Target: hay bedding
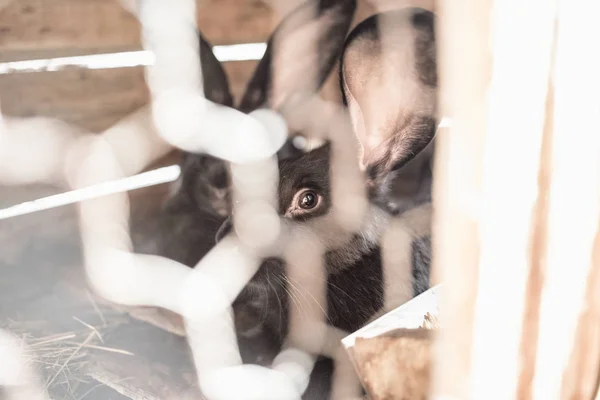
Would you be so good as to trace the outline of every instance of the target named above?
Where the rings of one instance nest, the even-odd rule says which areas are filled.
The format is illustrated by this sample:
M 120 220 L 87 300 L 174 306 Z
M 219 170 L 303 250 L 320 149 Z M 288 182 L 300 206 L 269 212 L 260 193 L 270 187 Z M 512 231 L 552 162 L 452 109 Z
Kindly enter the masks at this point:
M 52 399 L 96 399 L 100 400 L 113 399 L 117 400 L 130 399 L 202 399 L 196 385 L 196 380 L 193 368 L 188 358 L 186 344 L 184 339 L 140 321 L 136 321 L 124 314 L 113 314 L 106 326 L 91 326 L 82 322 L 81 329 L 44 336 L 40 333 L 52 328 L 48 326 L 51 321 L 38 322 L 37 324 L 12 322 L 3 328 L 9 330 L 18 336 L 27 350 L 27 362 L 32 365 L 42 380 L 42 386 L 46 388 Z
M 68 207 L 16 218 L 10 226 L 3 224 L 0 237 L 0 255 L 9 253 L 12 257 L 0 257 L 0 328 L 16 335 L 27 350 L 27 362 L 34 368 L 52 400 L 201 399 L 183 330 L 182 321 L 177 315 L 155 308 L 117 307 L 91 294 L 84 276 L 80 250 L 76 216 Z M 52 222 L 59 212 L 63 218 L 58 226 Z M 7 252 L 16 245 L 19 251 Z M 6 396 L 0 389 L 0 400 Z

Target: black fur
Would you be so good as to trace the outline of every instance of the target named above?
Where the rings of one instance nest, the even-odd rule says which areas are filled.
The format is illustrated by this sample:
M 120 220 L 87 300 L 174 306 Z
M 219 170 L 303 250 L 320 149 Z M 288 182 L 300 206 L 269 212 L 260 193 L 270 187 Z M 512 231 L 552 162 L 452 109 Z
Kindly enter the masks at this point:
M 325 255 L 326 268 L 329 273 L 327 279 L 327 317 L 329 324 L 349 332 L 353 332 L 361 327 L 378 311 L 383 307 L 383 294 L 384 279 L 379 245 L 366 243 L 357 235 L 340 249 L 329 249 Z M 239 311 L 237 325 L 240 331 L 255 331 L 260 333 L 256 340 L 264 340 L 264 334 L 273 341 L 273 348 L 278 349 L 287 334 L 289 307 L 294 305 L 288 294 L 289 287 L 286 278 L 284 261 L 275 257 L 264 261 L 257 273 L 239 296 L 234 306 Z M 326 145 L 301 156 L 280 161 L 280 215 L 284 212 L 287 205 L 298 188 L 309 186 L 324 196 L 329 196 L 329 146 Z M 431 246 L 430 238 L 426 236 L 414 240 L 412 247 L 412 270 L 414 295 L 418 295 L 429 288 L 429 273 Z M 326 208 L 319 216 L 328 213 Z M 347 254 L 355 252 L 351 258 Z M 275 353 L 272 348 L 268 353 Z
M 393 215 L 400 215 L 409 209 L 432 201 L 431 193 L 433 180 L 433 152 L 434 142 L 429 142 L 424 149 L 413 158 L 405 160 L 393 166 L 391 170 L 386 170 L 386 166 L 376 163 L 371 165 L 366 169 L 371 181 L 378 183 L 369 185 L 368 197 L 371 202 L 378 205 Z M 422 122 L 418 128 L 428 137 L 436 131 L 436 120 L 429 118 L 421 118 Z M 420 147 L 424 144 L 418 144 L 414 147 Z

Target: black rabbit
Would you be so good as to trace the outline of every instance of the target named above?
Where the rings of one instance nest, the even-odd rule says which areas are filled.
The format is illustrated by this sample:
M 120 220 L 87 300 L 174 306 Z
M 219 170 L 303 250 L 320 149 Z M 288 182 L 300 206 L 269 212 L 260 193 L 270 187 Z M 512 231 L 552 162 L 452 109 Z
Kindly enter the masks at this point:
M 431 196 L 433 141 L 436 130 L 436 89 L 437 83 L 433 13 L 420 9 L 410 8 L 372 16 L 361 23 L 349 35 L 344 46 L 340 69 L 340 82 L 344 98 L 354 122 L 354 128 L 362 145 L 362 163 L 368 178 L 368 196 L 372 205 L 362 229 L 341 245 L 337 242 L 327 249 L 325 256 L 328 273 L 328 317 L 332 325 L 350 332 L 359 328 L 384 306 L 382 258 L 379 241 L 391 215 L 399 219 L 410 216 L 414 209 L 422 210 L 421 215 L 429 216 Z M 331 146 L 327 144 L 309 152 L 280 159 L 279 210 L 281 216 L 295 223 L 314 227 L 328 214 L 331 204 L 331 192 L 329 174 Z M 277 298 L 287 298 L 285 284 L 278 288 L 279 295 L 269 294 L 276 290 L 274 282 L 286 282 L 283 261 L 271 259 L 264 264 L 239 298 L 239 302 L 256 304 L 255 314 L 263 316 L 263 322 L 283 338 L 286 334 L 285 312 L 279 312 Z M 412 282 L 397 282 L 412 287 L 412 296 L 428 290 L 431 249 L 430 229 L 413 229 L 409 222 L 407 230 L 414 234 L 409 245 Z M 387 35 L 399 35 L 382 44 L 378 25 L 383 17 L 392 23 Z M 220 238 L 231 230 L 231 220 L 227 219 L 219 232 Z M 272 306 L 269 312 L 264 310 L 266 302 Z M 264 313 L 273 313 L 272 322 Z M 388 304 L 385 308 L 393 308 L 400 304 Z M 367 119 L 370 125 L 357 123 Z M 377 134 L 378 142 L 371 140 Z M 327 248 L 328 238 L 323 238 Z M 386 54 L 381 48 L 386 45 Z
M 340 84 L 345 104 L 350 112 L 353 128 L 361 146 L 360 163 L 367 177 L 367 190 L 370 206 L 361 229 L 342 242 L 326 238 L 327 218 L 332 203 L 329 173 L 332 147 L 327 144 L 309 152 L 294 148 L 291 138 L 278 154 L 280 171 L 279 194 L 279 214 L 292 225 L 303 225 L 323 236 L 327 274 L 327 316 L 329 324 L 348 332 L 358 329 L 383 310 L 394 308 L 409 299 L 385 295 L 393 288 L 410 297 L 428 289 L 431 248 L 428 219 L 430 214 L 433 144 L 437 124 L 436 105 L 437 81 L 435 51 L 434 18 L 432 13 L 421 9 L 410 8 L 372 16 L 361 23 L 346 37 L 356 6 L 355 0 L 320 0 L 317 9 L 320 39 L 316 58 L 295 60 L 297 73 L 316 67 L 319 87 L 340 59 Z M 223 236 L 232 231 L 229 169 L 225 161 L 206 155 L 186 154 L 182 160 L 182 174 L 160 217 L 161 237 L 158 253 L 193 267 Z M 289 309 L 293 304 L 293 283 L 287 279 L 284 260 L 269 257 L 235 301 L 234 308 L 241 351 L 246 362 L 260 362 L 260 356 L 276 354 L 288 332 Z M 273 99 L 274 43 L 314 21 L 305 17 L 306 5 L 292 12 L 275 31 L 238 107 L 242 112 L 250 112 L 258 108 L 277 108 L 283 101 Z M 383 267 L 381 239 L 391 221 L 399 221 L 407 239 L 392 246 L 407 249 L 407 254 L 409 278 L 398 281 Z M 206 98 L 231 107 L 232 101 L 223 69 L 200 34 L 202 66 Z M 314 370 L 312 383 L 303 398 L 327 398 L 332 365 L 323 359 Z M 286 97 L 304 89 L 304 77 L 291 73 L 281 96 Z M 382 23 L 390 25 L 383 37 L 380 28 Z

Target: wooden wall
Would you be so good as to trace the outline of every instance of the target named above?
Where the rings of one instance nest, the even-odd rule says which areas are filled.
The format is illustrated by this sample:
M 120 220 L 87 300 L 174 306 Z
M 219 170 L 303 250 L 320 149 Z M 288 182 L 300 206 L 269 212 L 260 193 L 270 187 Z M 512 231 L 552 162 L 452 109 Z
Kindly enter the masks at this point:
M 27 60 L 123 51 L 140 49 L 140 26 L 137 20 L 115 0 L 19 0 L 10 2 L 0 10 L 0 62 Z M 52 72 L 18 73 L 0 76 L 0 104 L 4 114 L 22 116 L 42 115 L 56 117 L 82 126 L 93 131 L 102 131 L 124 116 L 148 102 L 148 94 L 142 67 L 100 70 L 76 69 Z M 265 41 L 277 21 L 273 9 L 266 0 L 198 0 L 198 24 L 214 45 Z M 242 91 L 257 62 L 235 62 L 226 64 L 233 92 L 238 96 Z
M 137 20 L 115 0 L 16 0 L 5 6 L 0 15 L 0 45 L 3 51 L 52 50 L 59 52 L 65 50 L 81 49 L 86 52 L 90 49 L 133 48 L 140 48 L 140 26 Z M 206 36 L 216 44 L 230 44 L 262 41 L 271 31 L 275 23 L 273 9 L 268 0 L 198 0 L 198 22 Z M 2 58 L 6 59 L 7 55 L 3 54 Z
M 0 62 L 50 58 L 141 49 L 139 22 L 116 0 L 0 0 Z M 98 70 L 73 69 L 52 72 L 18 73 L 0 75 L 0 106 L 3 114 L 17 116 L 49 116 L 59 118 L 97 132 L 104 130 L 129 113 L 148 102 L 148 94 L 142 67 Z M 282 16 L 302 0 L 198 0 L 198 24 L 213 45 L 259 42 L 265 41 Z M 232 92 L 239 98 L 256 65 L 256 61 L 226 62 L 225 68 L 229 76 Z M 376 8 L 384 9 L 409 3 L 432 9 L 433 0 L 360 0 L 355 24 L 374 12 Z M 323 91 L 323 97 L 334 100 L 340 100 L 336 74 L 332 74 Z

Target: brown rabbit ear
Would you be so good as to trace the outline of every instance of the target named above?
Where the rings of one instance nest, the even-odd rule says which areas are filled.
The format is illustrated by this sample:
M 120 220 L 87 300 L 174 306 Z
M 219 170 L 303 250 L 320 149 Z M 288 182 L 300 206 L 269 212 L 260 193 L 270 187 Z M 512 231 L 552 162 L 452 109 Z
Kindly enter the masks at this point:
M 360 23 L 349 35 L 344 48 L 340 69 L 340 78 L 344 101 L 348 106 L 355 132 L 361 145 L 360 165 L 367 172 L 372 185 L 384 184 L 389 173 L 402 167 L 424 150 L 434 137 L 436 129 L 437 80 L 436 65 L 436 55 L 433 13 L 419 8 L 408 8 L 375 15 Z
M 200 32 L 199 34 L 201 66 L 203 79 L 204 95 L 207 99 L 215 103 L 231 107 L 233 106 L 233 98 L 230 92 L 227 76 L 221 64 L 213 53 L 211 45 Z
M 249 82 L 238 108 L 244 112 L 250 112 L 261 107 L 278 108 L 290 95 L 300 92 L 315 92 L 321 87 L 340 57 L 343 45 L 356 9 L 356 0 L 312 0 L 295 9 L 283 19 L 269 39 L 265 53 Z

